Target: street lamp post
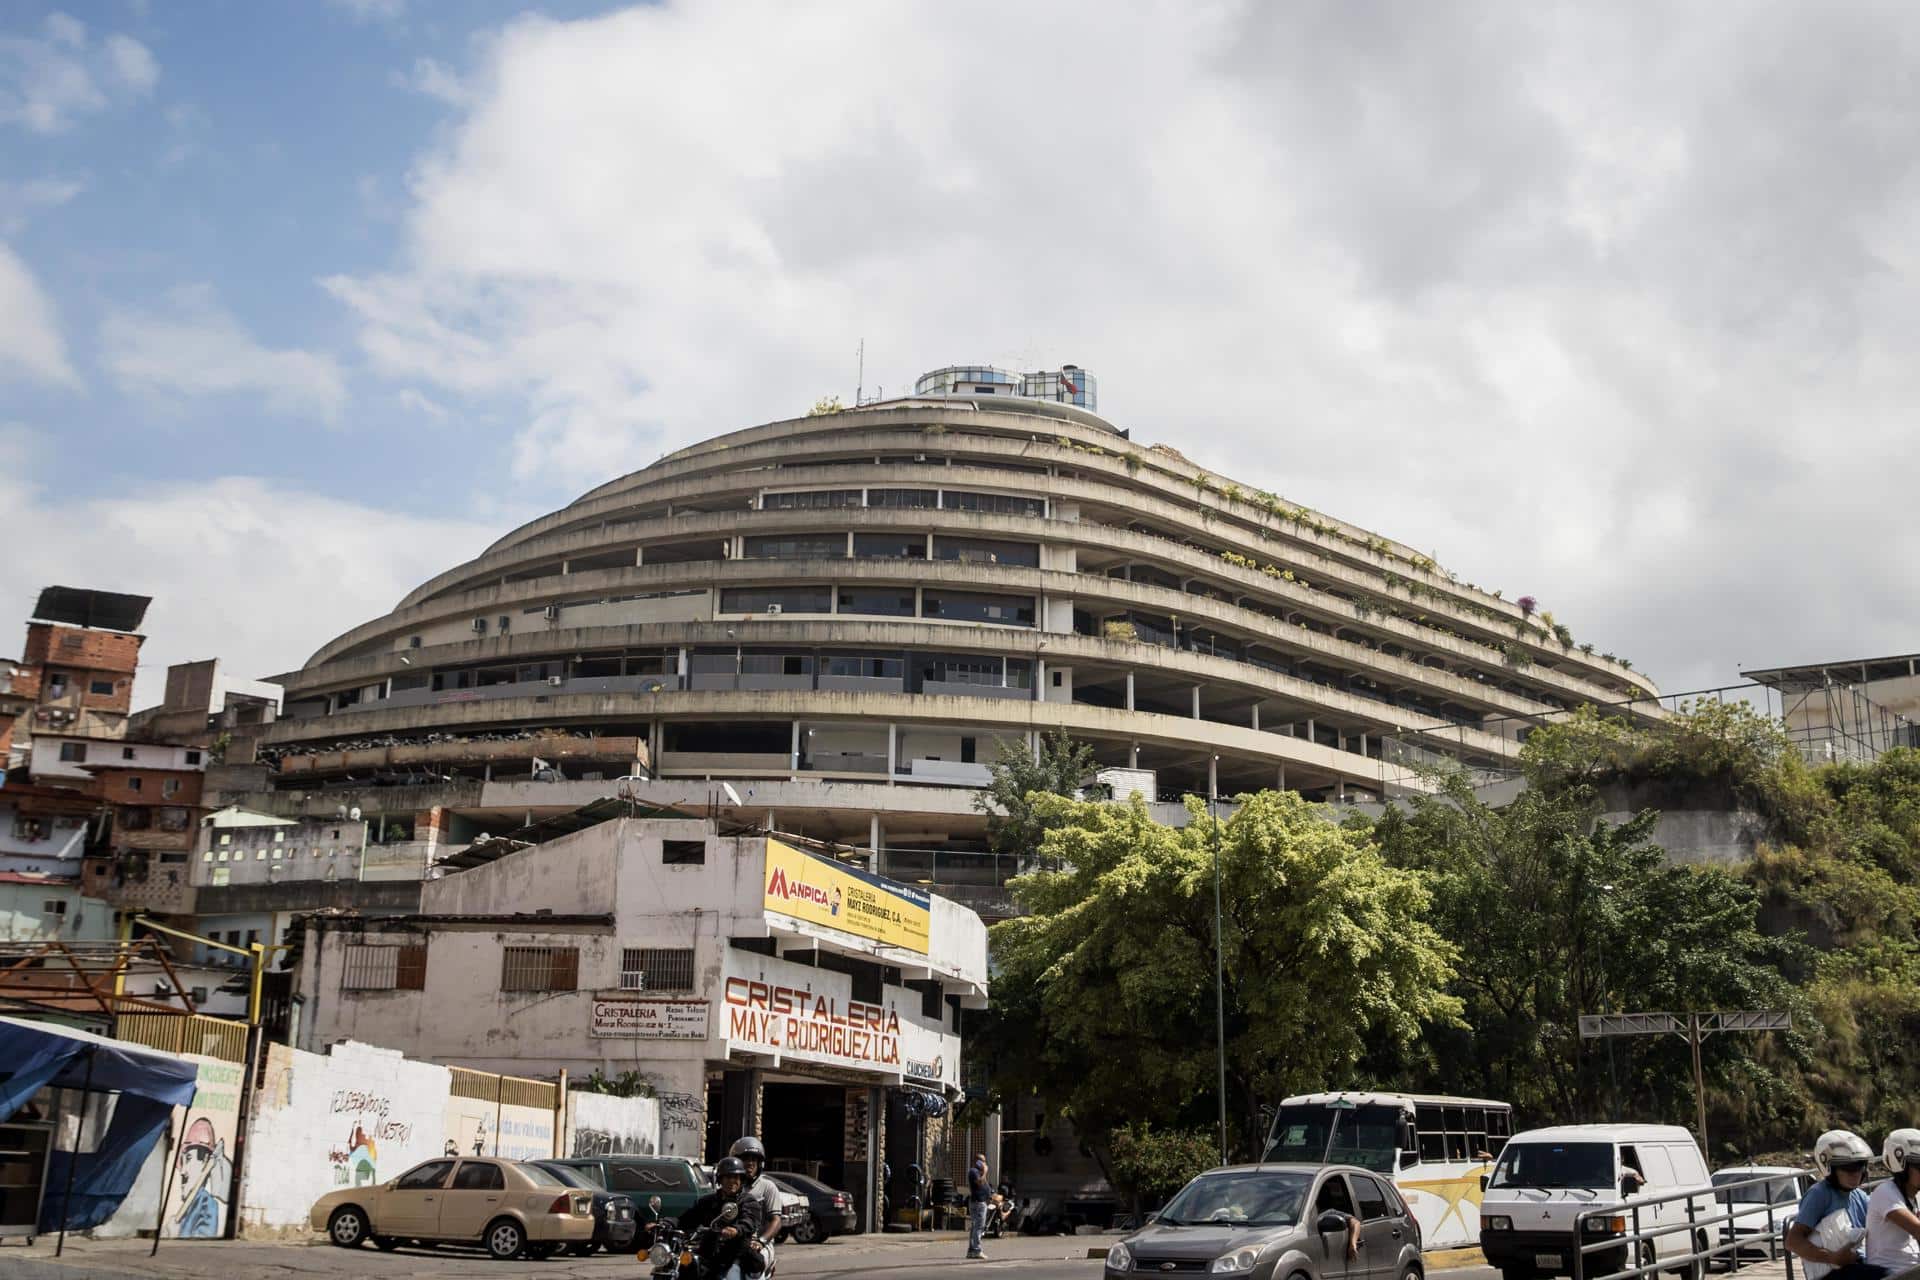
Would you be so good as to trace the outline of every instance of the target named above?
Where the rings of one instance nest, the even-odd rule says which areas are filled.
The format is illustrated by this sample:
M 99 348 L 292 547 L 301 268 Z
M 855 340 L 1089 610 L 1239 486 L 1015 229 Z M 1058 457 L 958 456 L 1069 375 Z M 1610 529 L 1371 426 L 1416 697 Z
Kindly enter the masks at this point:
M 1218 1108 L 1220 1135 L 1220 1163 L 1224 1166 L 1228 1161 L 1225 1040 L 1224 1035 L 1224 973 L 1221 850 L 1220 831 L 1217 810 L 1217 782 L 1210 781 L 1209 807 L 1214 858 L 1216 973 L 1216 1023 L 1218 1082 Z

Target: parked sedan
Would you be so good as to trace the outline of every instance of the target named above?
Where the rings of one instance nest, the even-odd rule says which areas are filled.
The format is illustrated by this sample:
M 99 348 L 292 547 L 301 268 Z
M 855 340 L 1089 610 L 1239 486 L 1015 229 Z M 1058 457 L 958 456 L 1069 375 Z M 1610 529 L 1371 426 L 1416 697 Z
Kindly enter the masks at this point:
M 1815 1180 L 1812 1174 L 1792 1167 L 1747 1165 L 1718 1170 L 1711 1175 L 1720 1212 L 1732 1215 L 1732 1221 L 1720 1224 L 1720 1242 L 1731 1243 L 1738 1236 L 1742 1242 L 1738 1252 L 1744 1257 L 1771 1257 L 1777 1252 L 1772 1238 L 1790 1224 L 1799 1201 Z
M 603 1247 L 610 1252 L 623 1252 L 633 1248 L 637 1230 L 636 1207 L 631 1198 L 624 1194 L 609 1192 L 586 1171 L 554 1161 L 533 1161 L 532 1163 L 551 1172 L 569 1187 L 590 1192 L 593 1196 L 594 1235 L 590 1242 L 568 1246 L 575 1255 L 584 1257 Z
M 1254 1280 L 1301 1276 L 1309 1280 L 1419 1280 L 1421 1273 L 1418 1226 L 1391 1184 L 1358 1167 L 1302 1164 L 1269 1164 L 1216 1169 L 1192 1179 L 1147 1226 L 1109 1249 L 1106 1275 L 1198 1271 L 1241 1276 Z M 1350 1231 L 1358 1221 L 1358 1258 L 1348 1259 Z
M 778 1186 L 790 1193 L 804 1197 L 809 1207 L 809 1218 L 791 1228 L 791 1238 L 798 1243 L 821 1243 L 835 1235 L 850 1234 L 858 1230 L 857 1216 L 850 1195 L 806 1175 L 788 1172 L 779 1172 L 771 1175 Z
M 310 1211 L 310 1225 L 339 1247 L 356 1247 L 369 1240 L 386 1251 L 408 1241 L 479 1244 L 496 1258 L 547 1257 L 564 1246 L 590 1243 L 594 1236 L 593 1194 L 570 1188 L 551 1172 L 535 1165 L 497 1158 L 445 1158 L 427 1161 L 386 1183 L 339 1189 L 318 1199 Z

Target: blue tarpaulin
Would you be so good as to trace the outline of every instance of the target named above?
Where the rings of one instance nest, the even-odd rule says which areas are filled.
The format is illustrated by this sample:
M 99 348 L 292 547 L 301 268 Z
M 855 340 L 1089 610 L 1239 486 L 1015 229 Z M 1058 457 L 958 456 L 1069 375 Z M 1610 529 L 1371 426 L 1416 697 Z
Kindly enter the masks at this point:
M 73 1171 L 72 1205 L 64 1226 L 78 1230 L 103 1222 L 115 1211 L 164 1128 L 174 1106 L 187 1106 L 193 1098 L 198 1074 L 197 1064 L 170 1054 L 60 1026 L 0 1017 L 0 1118 L 11 1117 L 44 1086 L 119 1094 L 112 1118 L 92 1150 L 75 1153 L 53 1151 L 41 1208 L 41 1230 L 51 1232 L 62 1227 L 69 1162 Z

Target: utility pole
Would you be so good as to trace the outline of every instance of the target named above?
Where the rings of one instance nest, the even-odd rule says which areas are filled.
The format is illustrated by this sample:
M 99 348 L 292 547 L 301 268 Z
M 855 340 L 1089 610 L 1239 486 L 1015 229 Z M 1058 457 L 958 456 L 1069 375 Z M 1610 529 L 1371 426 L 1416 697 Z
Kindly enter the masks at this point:
M 1791 1029 L 1790 1013 L 1782 1011 L 1712 1011 L 1680 1014 L 1662 1012 L 1583 1015 L 1579 1017 L 1579 1034 L 1582 1039 L 1607 1038 L 1623 1036 L 1673 1034 L 1686 1040 L 1690 1049 L 1696 1107 L 1697 1131 L 1703 1154 L 1709 1151 L 1701 1045 L 1706 1037 L 1721 1032 L 1759 1032 Z
M 1214 858 L 1215 886 L 1216 1002 L 1217 1057 L 1218 1063 L 1218 1104 L 1220 1135 L 1220 1163 L 1224 1166 L 1228 1161 L 1226 1086 L 1226 1065 L 1224 1031 L 1224 983 L 1221 846 L 1216 794 L 1209 794 L 1209 805 Z M 1210 793 L 1218 790 L 1210 785 Z

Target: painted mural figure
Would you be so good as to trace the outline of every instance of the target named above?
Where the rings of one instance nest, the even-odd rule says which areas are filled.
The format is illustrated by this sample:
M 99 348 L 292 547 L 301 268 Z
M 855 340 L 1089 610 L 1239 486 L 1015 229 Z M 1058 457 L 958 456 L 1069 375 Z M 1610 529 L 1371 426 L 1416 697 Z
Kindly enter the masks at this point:
M 179 1161 L 179 1203 L 181 1207 L 175 1222 L 175 1233 L 182 1238 L 217 1238 L 225 1226 L 232 1179 L 232 1164 L 225 1150 L 224 1140 L 216 1137 L 212 1124 L 204 1116 L 194 1120 L 187 1128 Z

